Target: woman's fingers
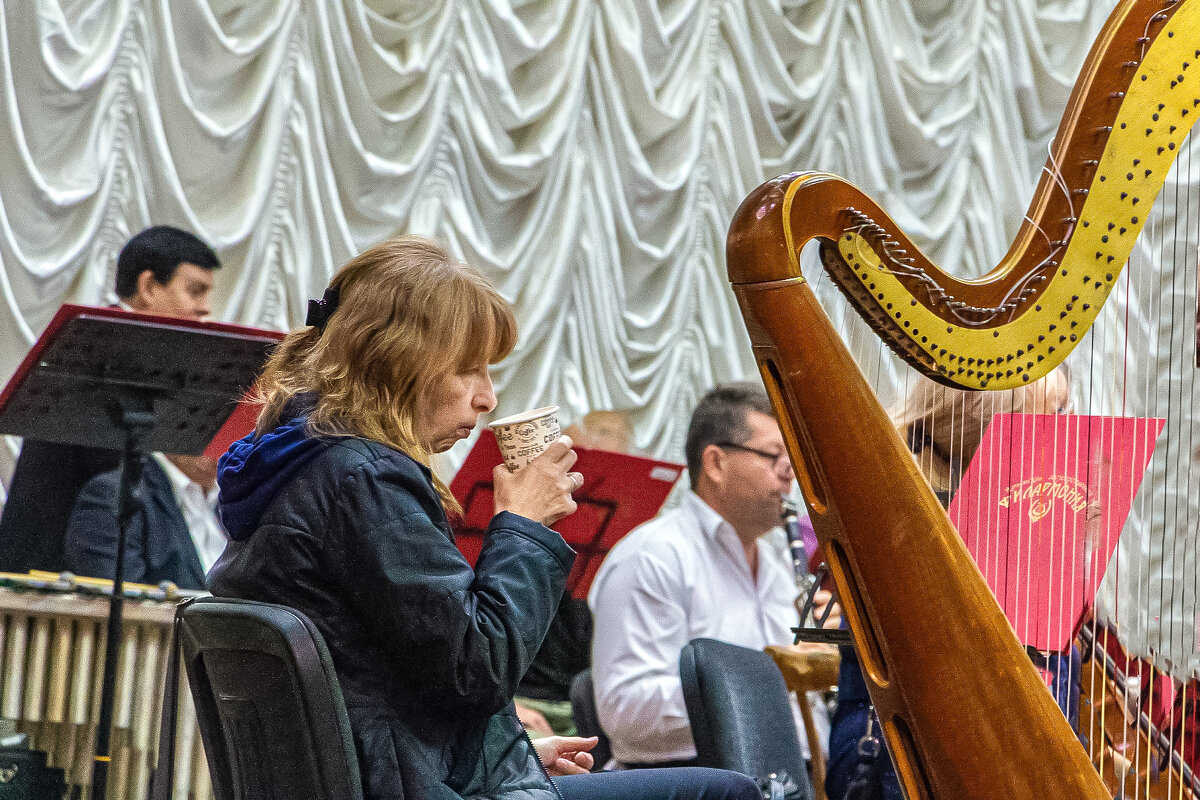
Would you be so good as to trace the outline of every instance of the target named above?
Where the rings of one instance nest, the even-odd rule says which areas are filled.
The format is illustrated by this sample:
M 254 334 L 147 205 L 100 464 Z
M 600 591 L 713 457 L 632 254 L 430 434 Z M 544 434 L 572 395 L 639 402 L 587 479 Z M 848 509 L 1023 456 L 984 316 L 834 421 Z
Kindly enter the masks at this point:
M 594 748 L 598 742 L 598 737 L 590 737 L 562 736 L 557 738 L 560 753 L 586 752 Z
M 551 443 L 539 457 L 547 460 L 553 463 L 559 463 L 565 460 L 569 457 L 569 463 L 565 464 L 565 469 L 568 469 L 577 457 L 572 449 L 573 443 L 571 437 L 564 435 L 558 439 Z
M 596 745 L 596 738 L 550 736 L 533 741 L 534 748 L 549 773 L 553 776 L 588 773 L 595 760 L 584 751 Z
M 570 760 L 564 757 L 561 757 L 556 760 L 552 771 L 560 775 L 583 774 L 589 772 L 589 770 Z
M 577 453 L 572 449 L 573 443 L 569 436 L 564 435 L 550 444 L 531 464 L 541 462 L 552 471 L 559 471 L 563 474 L 567 473 L 577 460 Z

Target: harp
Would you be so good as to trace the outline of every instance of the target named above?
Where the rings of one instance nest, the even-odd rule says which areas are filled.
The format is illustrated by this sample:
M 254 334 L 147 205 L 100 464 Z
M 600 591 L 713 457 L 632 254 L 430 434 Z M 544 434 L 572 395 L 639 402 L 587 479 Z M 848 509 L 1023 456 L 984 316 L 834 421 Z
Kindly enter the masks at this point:
M 1083 66 L 1022 229 L 1000 264 L 982 279 L 962 280 L 934 266 L 874 202 L 847 182 L 827 173 L 800 173 L 777 178 L 756 189 L 737 210 L 727 241 L 727 266 L 761 374 L 776 409 L 806 503 L 831 568 L 899 778 L 909 800 L 959 800 L 963 798 L 1105 798 L 1125 790 L 1108 788 L 1046 689 L 952 525 L 849 352 L 832 327 L 801 268 L 800 248 L 817 239 L 824 270 L 877 335 L 917 371 L 940 383 L 976 390 L 999 391 L 1021 387 L 1047 374 L 1080 343 L 1114 289 L 1196 116 L 1200 114 L 1200 0 L 1123 0 L 1113 12 Z

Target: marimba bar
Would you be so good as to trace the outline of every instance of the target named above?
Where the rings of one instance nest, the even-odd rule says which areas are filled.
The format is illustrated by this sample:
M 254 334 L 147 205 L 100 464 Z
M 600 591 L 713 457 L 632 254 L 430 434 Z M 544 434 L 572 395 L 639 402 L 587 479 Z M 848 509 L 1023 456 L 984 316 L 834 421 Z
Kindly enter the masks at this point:
M 108 599 L 71 592 L 48 592 L 0 587 L 0 717 L 15 722 L 17 730 L 28 734 L 34 748 L 48 752 L 49 765 L 65 769 L 69 796 L 89 797 L 95 729 L 99 713 Z M 126 600 L 115 698 L 108 797 L 129 800 L 145 800 L 156 757 L 164 677 L 175 603 L 149 600 Z M 180 715 L 176 746 L 175 800 L 211 800 L 212 791 L 191 697 L 181 668 Z

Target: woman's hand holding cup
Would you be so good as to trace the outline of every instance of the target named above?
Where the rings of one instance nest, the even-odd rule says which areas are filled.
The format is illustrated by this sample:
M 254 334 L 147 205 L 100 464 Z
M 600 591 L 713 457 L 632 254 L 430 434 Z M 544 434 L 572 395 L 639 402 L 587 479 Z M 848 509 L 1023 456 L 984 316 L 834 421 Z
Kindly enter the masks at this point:
M 513 473 L 503 463 L 493 471 L 495 512 L 508 511 L 549 526 L 575 511 L 577 506 L 570 494 L 582 486 L 584 477 L 579 473 L 569 471 L 577 459 L 570 437 L 562 436 L 548 446 L 544 452 Z
M 558 406 L 547 406 L 500 419 L 488 424 L 496 437 L 505 463 L 494 470 L 495 512 L 507 510 L 548 526 L 577 510 L 570 494 L 583 486 L 583 475 L 570 471 L 576 459 L 570 437 L 562 436 L 557 417 Z

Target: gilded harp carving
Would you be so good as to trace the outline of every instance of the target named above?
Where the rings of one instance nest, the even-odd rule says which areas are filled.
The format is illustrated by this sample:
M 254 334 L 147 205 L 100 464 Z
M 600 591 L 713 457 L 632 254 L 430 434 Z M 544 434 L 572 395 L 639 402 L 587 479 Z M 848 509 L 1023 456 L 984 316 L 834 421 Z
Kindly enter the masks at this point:
M 745 200 L 733 220 L 727 246 L 728 268 L 763 378 L 775 404 L 804 495 L 839 589 L 868 684 L 908 798 L 1106 798 L 1110 794 L 1034 669 L 960 539 L 801 273 L 799 251 L 808 240 L 820 240 L 823 267 L 866 321 L 906 361 L 935 381 L 970 389 L 997 390 L 1019 387 L 1047 374 L 1078 344 L 1111 292 L 1200 108 L 1200 1 L 1125 0 L 1113 13 L 1083 67 L 1025 222 L 1009 252 L 991 273 L 977 280 L 959 280 L 930 263 L 875 203 L 845 181 L 823 172 L 787 175 L 764 184 Z M 888 513 L 880 514 L 877 498 L 887 498 Z

